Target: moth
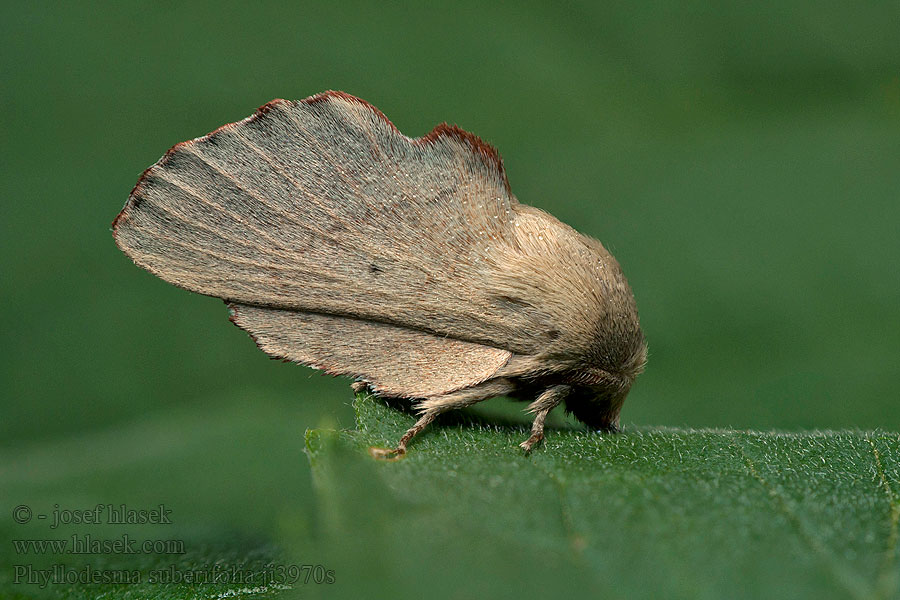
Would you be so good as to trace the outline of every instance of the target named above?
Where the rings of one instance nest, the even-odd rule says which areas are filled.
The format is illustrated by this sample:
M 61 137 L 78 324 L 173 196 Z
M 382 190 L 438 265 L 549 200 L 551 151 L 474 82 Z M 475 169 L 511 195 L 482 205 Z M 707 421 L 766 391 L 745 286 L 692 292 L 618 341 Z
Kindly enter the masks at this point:
M 298 101 L 273 100 L 242 121 L 225 125 L 205 136 L 175 145 L 141 176 L 111 228 L 117 244 L 137 265 L 180 288 L 223 299 L 230 307 L 231 321 L 245 330 L 266 354 L 355 379 L 354 390 L 369 388 L 379 396 L 412 399 L 419 418 L 393 449 L 376 452 L 383 458 L 405 454 L 409 441 L 442 413 L 500 395 L 530 402 L 526 410 L 535 416 L 529 438 L 520 445 L 527 453 L 543 439 L 545 418 L 558 404 L 594 430 L 617 431 L 622 405 L 648 354 L 634 297 L 618 262 L 599 241 L 581 234 L 545 212 L 518 202 L 512 194 L 500 154 L 478 137 L 446 122 L 416 140 L 403 135 L 376 107 L 347 93 L 329 91 Z

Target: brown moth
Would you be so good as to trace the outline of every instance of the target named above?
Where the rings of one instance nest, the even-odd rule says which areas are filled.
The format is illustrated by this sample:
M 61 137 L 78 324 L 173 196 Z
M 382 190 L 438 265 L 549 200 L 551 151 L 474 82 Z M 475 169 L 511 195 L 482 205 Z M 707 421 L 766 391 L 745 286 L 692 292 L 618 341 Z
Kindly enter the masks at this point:
M 177 144 L 143 173 L 112 227 L 116 244 L 139 266 L 183 289 L 224 299 L 231 311 L 231 321 L 247 331 L 266 354 L 357 379 L 354 390 L 367 386 L 381 396 L 414 399 L 420 418 L 392 450 L 380 450 L 380 456 L 403 455 L 408 442 L 441 413 L 502 395 L 531 401 L 526 410 L 535 415 L 530 437 L 520 445 L 527 451 L 542 440 L 545 418 L 559 403 L 592 429 L 616 431 L 623 401 L 646 361 L 646 348 L 632 292 L 616 259 L 596 240 L 579 233 L 541 210 L 519 203 L 511 191 L 497 150 L 469 132 L 443 123 L 419 139 L 407 138 L 375 107 L 347 93 L 328 91 L 300 101 L 273 100 L 240 122 L 228 124 L 203 137 Z

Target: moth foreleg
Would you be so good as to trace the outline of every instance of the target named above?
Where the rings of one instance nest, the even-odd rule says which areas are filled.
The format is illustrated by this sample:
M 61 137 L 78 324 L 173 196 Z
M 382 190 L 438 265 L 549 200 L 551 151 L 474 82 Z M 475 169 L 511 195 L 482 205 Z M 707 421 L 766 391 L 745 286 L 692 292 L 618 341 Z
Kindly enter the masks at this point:
M 374 457 L 380 459 L 396 459 L 405 454 L 408 442 L 425 428 L 441 414 L 450 410 L 468 407 L 488 398 L 504 395 L 512 392 L 515 388 L 513 383 L 505 379 L 496 379 L 472 387 L 425 399 L 417 404 L 416 409 L 421 416 L 412 427 L 405 432 L 394 449 L 390 449 L 371 447 L 368 452 Z
M 351 384 L 351 388 L 354 394 L 358 394 L 367 390 L 368 388 L 368 383 L 364 381 L 356 381 Z
M 526 408 L 526 412 L 535 414 L 535 418 L 533 423 L 530 437 L 519 445 L 528 453 L 534 446 L 542 441 L 544 437 L 543 431 L 546 418 L 553 409 L 561 403 L 571 390 L 571 387 L 566 385 L 555 385 L 545 390 Z

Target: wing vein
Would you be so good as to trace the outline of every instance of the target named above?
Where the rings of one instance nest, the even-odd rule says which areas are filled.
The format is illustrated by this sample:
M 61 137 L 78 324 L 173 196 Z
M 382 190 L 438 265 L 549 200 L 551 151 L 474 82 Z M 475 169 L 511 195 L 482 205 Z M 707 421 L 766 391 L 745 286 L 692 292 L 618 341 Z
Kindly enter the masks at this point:
M 164 170 L 160 169 L 154 175 L 197 199 L 202 204 L 215 209 L 232 218 L 235 222 L 240 224 L 252 231 L 260 237 L 288 251 L 288 249 L 275 238 L 271 236 L 265 231 L 260 229 L 238 214 L 215 202 L 209 200 L 203 196 L 200 192 L 174 177 Z

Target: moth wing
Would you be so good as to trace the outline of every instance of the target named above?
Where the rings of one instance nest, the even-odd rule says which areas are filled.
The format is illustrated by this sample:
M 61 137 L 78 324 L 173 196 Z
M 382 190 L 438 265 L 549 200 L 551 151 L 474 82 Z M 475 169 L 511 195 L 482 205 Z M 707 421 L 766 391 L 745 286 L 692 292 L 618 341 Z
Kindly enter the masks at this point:
M 298 102 L 274 100 L 245 120 L 225 126 L 203 137 L 176 145 L 142 175 L 112 227 L 116 242 L 137 264 L 172 284 L 234 303 L 290 311 L 331 315 L 384 324 L 519 353 L 539 352 L 548 339 L 543 333 L 557 329 L 535 299 L 524 302 L 498 291 L 495 278 L 506 269 L 497 257 L 516 253 L 515 224 L 518 204 L 510 191 L 499 154 L 475 136 L 444 124 L 418 140 L 405 137 L 377 109 L 360 99 L 338 92 L 328 92 Z
M 314 367 L 335 375 L 346 375 L 366 381 L 378 392 L 390 396 L 425 398 L 446 393 L 484 381 L 505 365 L 511 355 L 508 351 L 380 323 L 336 316 L 231 304 L 232 321 L 250 333 L 259 347 L 268 354 Z

